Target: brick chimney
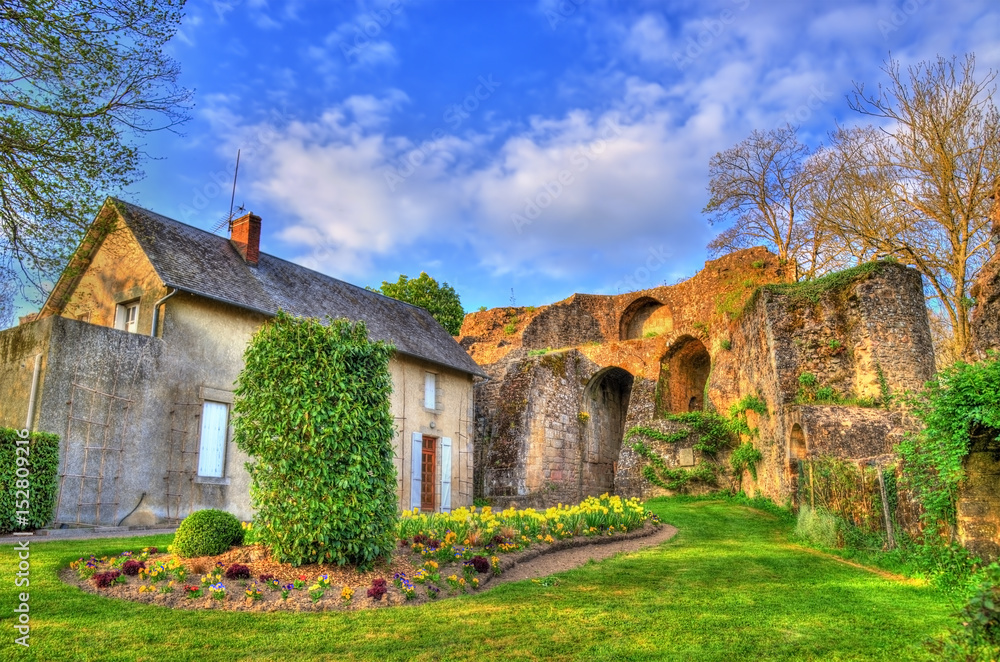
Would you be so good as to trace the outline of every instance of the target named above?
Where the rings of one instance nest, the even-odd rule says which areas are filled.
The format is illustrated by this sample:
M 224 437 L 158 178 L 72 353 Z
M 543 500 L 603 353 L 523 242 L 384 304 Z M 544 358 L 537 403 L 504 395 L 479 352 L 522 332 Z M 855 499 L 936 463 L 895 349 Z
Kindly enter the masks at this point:
M 232 221 L 231 242 L 246 263 L 252 266 L 257 266 L 259 257 L 259 248 L 261 229 L 261 218 L 251 212 Z

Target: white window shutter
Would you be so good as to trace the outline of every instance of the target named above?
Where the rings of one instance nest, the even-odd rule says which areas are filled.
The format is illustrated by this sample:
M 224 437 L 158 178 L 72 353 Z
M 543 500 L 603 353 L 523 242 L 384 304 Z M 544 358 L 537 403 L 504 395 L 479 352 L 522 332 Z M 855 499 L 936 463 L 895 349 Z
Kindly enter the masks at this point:
M 410 491 L 410 505 L 411 509 L 420 507 L 421 503 L 421 467 L 423 444 L 422 434 L 415 431 L 412 435 L 412 449 Z
M 198 475 L 209 477 L 223 477 L 225 448 L 228 428 L 228 406 L 223 403 L 205 401 L 203 408 L 201 426 L 201 436 L 198 465 Z
M 451 488 L 452 466 L 452 439 L 448 437 L 443 437 L 440 444 L 441 460 L 440 460 L 442 476 L 441 483 L 441 508 L 442 512 L 451 512 Z
M 425 375 L 425 396 L 424 407 L 428 409 L 436 409 L 436 374 L 428 372 Z

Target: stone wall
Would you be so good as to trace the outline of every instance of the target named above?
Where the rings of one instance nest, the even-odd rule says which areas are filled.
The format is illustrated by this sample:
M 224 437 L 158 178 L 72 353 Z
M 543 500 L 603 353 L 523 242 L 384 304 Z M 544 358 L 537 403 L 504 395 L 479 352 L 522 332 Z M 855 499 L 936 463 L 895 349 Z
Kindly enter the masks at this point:
M 957 512 L 959 536 L 963 544 L 976 554 L 991 560 L 1000 559 L 1000 430 L 981 429 L 973 430 L 969 453 L 964 464 L 966 478 L 960 486 Z M 969 360 L 983 359 L 990 350 L 1000 351 L 1000 249 L 1000 200 L 994 210 L 993 255 L 981 270 L 970 292 L 976 303 L 972 316 Z
M 1000 429 L 979 429 L 973 431 L 969 453 L 962 464 L 966 477 L 961 486 L 957 506 L 957 514 L 959 538 L 962 544 L 973 553 L 987 560 L 1000 560 Z
M 644 463 L 616 432 L 637 425 L 676 430 L 665 414 L 707 409 L 723 412 L 743 396 L 756 395 L 766 403 L 768 415 L 748 414 L 749 423 L 760 431 L 755 443 L 764 456 L 755 481 L 743 475 L 742 487 L 782 502 L 790 498 L 795 487 L 791 468 L 796 460 L 823 454 L 846 458 L 885 458 L 908 425 L 896 412 L 872 407 L 798 404 L 801 374 L 808 373 L 842 400 L 875 404 L 886 394 L 919 388 L 934 373 L 933 354 L 920 277 L 914 270 L 892 263 L 871 264 L 807 286 L 788 284 L 776 258 L 762 249 L 748 249 L 705 264 L 706 268 L 684 283 L 616 296 L 578 295 L 539 309 L 501 309 L 468 315 L 460 341 L 493 377 L 477 391 L 477 417 L 482 466 L 476 494 L 544 505 L 613 489 L 619 493 L 647 497 L 663 491 L 641 476 Z M 693 466 L 700 459 L 691 440 L 668 446 L 652 444 L 668 467 Z M 612 447 L 618 454 L 611 482 L 604 478 Z M 545 360 L 572 367 L 555 373 L 545 367 Z M 632 382 L 626 405 L 620 393 L 629 376 Z M 609 382 L 602 381 L 612 368 L 618 377 Z M 626 409 L 624 427 L 616 411 Z M 559 351 L 531 356 L 550 347 Z M 726 453 L 715 459 L 725 466 Z
M 970 292 L 976 303 L 972 313 L 969 359 L 973 359 L 983 358 L 988 350 L 1000 350 L 1000 251 L 995 248 L 992 258 L 983 266 Z M 1000 232 L 993 234 L 998 246 L 1000 246 Z

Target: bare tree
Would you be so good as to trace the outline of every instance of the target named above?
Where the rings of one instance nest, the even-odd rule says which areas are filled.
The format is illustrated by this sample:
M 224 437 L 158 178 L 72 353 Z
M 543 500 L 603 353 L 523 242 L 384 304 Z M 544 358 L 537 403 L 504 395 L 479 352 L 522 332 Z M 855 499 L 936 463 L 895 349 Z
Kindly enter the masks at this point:
M 12 292 L 9 280 L 19 274 L 38 284 L 58 271 L 105 196 L 126 186 L 140 176 L 141 146 L 131 140 L 136 134 L 173 127 L 184 120 L 190 93 L 177 85 L 178 65 L 162 51 L 180 24 L 184 0 L 6 0 L 0 4 L 0 274 L 5 280 L 0 295 Z M 0 315 L 11 314 L 8 301 L 0 300 Z
M 892 192 L 894 171 L 878 163 L 871 146 L 878 143 L 881 137 L 873 126 L 849 129 L 839 128 L 831 134 L 831 144 L 816 151 L 809 163 L 814 172 L 810 194 L 810 206 L 814 223 L 822 229 L 826 250 L 831 257 L 829 268 L 842 268 L 872 260 L 891 251 L 886 250 L 887 242 L 884 236 L 886 228 L 899 224 L 900 211 L 898 202 Z
M 709 214 L 711 224 L 731 224 L 708 245 L 712 253 L 718 254 L 762 244 L 776 253 L 780 259 L 796 264 L 805 263 L 807 275 L 815 272 L 815 246 L 812 226 L 805 211 L 810 171 L 804 166 L 809 154 L 808 148 L 798 141 L 795 128 L 788 125 L 782 128 L 763 131 L 754 130 L 749 137 L 732 147 L 716 154 L 710 161 L 710 200 L 702 212 Z
M 884 254 L 893 255 L 919 270 L 954 334 L 954 354 L 963 355 L 969 340 L 969 312 L 973 302 L 967 295 L 968 287 L 987 256 L 989 237 L 989 214 L 1000 168 L 1000 116 L 993 102 L 995 72 L 976 79 L 974 56 L 968 54 L 960 64 L 955 58 L 920 63 L 901 72 L 898 61 L 889 60 L 884 68 L 890 83 L 869 95 L 862 84 L 856 84 L 850 107 L 857 111 L 884 121 L 880 130 L 865 132 L 866 147 L 855 151 L 857 187 L 873 200 L 874 206 L 886 206 L 883 214 L 865 212 L 840 221 L 846 234 Z

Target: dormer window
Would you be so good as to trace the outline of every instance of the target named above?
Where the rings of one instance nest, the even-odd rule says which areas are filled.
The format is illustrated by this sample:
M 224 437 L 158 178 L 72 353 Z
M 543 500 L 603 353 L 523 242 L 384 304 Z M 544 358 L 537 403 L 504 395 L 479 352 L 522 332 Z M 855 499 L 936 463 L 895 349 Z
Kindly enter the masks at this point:
M 116 310 L 115 323 L 115 329 L 124 330 L 130 333 L 138 333 L 138 324 L 139 300 L 117 304 Z

